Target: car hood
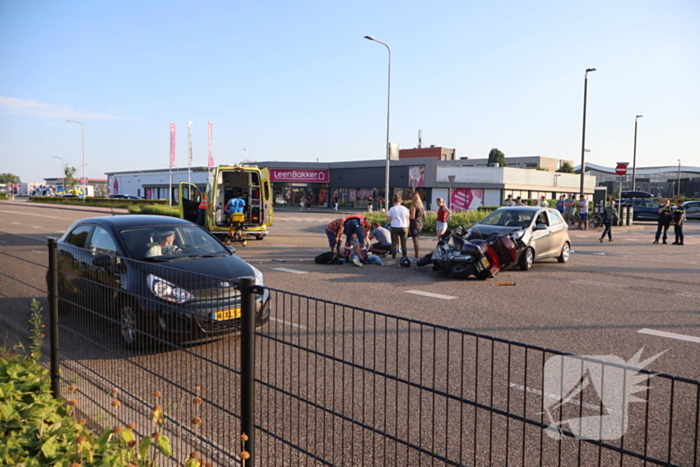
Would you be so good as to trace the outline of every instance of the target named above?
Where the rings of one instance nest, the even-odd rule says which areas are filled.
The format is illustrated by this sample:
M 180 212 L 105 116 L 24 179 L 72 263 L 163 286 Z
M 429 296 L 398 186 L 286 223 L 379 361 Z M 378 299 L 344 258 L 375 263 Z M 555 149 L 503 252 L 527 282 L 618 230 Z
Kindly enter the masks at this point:
M 495 225 L 491 225 L 475 224 L 471 229 L 471 231 L 468 237 L 469 240 L 474 239 L 485 239 L 490 235 L 494 233 L 498 233 L 502 235 L 512 232 L 514 232 L 521 229 L 521 227 L 512 227 Z
M 234 255 L 219 257 L 203 258 L 158 262 L 140 262 L 140 269 L 147 274 L 154 274 L 172 282 L 181 285 L 196 283 L 202 284 L 218 279 L 226 279 L 231 280 L 246 276 L 254 277 L 253 268 L 246 262 Z

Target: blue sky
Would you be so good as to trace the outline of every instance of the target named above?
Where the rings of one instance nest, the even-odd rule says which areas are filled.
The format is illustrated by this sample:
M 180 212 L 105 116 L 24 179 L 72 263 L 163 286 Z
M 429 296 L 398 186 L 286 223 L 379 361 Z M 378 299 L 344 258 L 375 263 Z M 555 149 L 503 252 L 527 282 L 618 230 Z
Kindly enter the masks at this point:
M 71 118 L 85 123 L 87 176 L 103 177 L 105 172 L 167 167 L 169 147 L 168 125 L 171 120 L 178 125 L 177 166 L 186 166 L 187 121 L 193 121 L 194 165 L 207 165 L 207 120 L 214 123 L 214 154 L 217 164 L 232 164 L 245 159 L 307 161 L 383 159 L 386 133 L 387 49 L 362 37 L 369 34 L 389 44 L 392 50 L 391 140 L 404 148 L 416 147 L 419 128 L 425 143 L 456 148 L 459 156 L 485 157 L 494 146 L 509 156 L 532 154 L 580 161 L 584 70 L 595 66 L 588 83 L 587 161 L 606 166 L 632 159 L 635 114 L 640 114 L 637 166 L 676 165 L 700 166 L 700 1 L 602 1 L 470 2 L 466 1 L 242 2 L 124 1 L 120 2 L 0 1 L 0 171 L 18 174 L 26 182 L 59 175 L 60 158 L 76 167 L 82 165 L 81 126 L 64 121 Z

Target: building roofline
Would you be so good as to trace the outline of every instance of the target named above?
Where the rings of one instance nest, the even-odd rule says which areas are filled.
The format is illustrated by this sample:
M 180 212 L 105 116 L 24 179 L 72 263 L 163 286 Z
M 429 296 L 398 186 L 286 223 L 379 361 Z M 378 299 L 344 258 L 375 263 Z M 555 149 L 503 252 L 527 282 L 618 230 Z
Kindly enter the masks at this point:
M 678 172 L 679 168 L 677 165 L 672 166 L 642 167 L 637 167 L 636 172 L 637 176 L 642 175 L 650 175 L 671 172 Z M 615 167 L 607 167 L 591 163 L 586 163 L 586 169 L 593 169 L 604 173 L 615 174 Z M 688 166 L 682 166 L 681 164 L 680 171 L 682 172 L 700 173 L 700 167 Z M 627 175 L 631 175 L 632 167 L 628 166 L 628 171 Z M 575 167 L 575 171 L 580 171 L 580 164 Z

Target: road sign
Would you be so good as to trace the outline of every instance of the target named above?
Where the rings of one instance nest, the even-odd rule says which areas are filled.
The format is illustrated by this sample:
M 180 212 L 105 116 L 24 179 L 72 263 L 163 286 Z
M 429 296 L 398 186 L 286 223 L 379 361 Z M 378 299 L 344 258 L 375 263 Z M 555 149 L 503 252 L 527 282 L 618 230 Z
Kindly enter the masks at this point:
M 615 170 L 617 175 L 622 176 L 626 175 L 627 171 L 627 167 L 629 163 L 625 162 L 618 162 Z

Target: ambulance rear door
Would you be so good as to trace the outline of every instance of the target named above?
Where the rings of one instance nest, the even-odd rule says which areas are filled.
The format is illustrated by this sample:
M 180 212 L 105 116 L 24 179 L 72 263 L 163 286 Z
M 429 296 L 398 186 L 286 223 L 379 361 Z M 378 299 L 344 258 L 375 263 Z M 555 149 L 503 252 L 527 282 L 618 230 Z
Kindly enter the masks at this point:
M 198 210 L 201 199 L 201 193 L 198 187 L 192 183 L 184 182 L 179 182 L 179 205 L 180 217 L 193 222 L 197 221 Z
M 273 202 L 272 198 L 273 194 L 271 186 L 269 168 L 262 168 L 261 172 L 263 216 L 263 223 L 269 226 L 273 226 Z

